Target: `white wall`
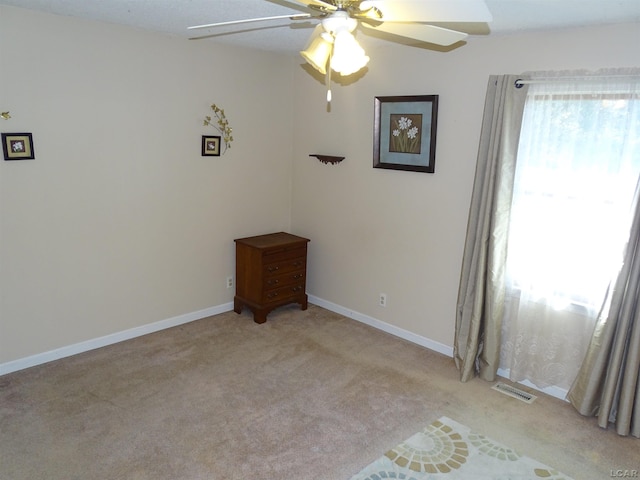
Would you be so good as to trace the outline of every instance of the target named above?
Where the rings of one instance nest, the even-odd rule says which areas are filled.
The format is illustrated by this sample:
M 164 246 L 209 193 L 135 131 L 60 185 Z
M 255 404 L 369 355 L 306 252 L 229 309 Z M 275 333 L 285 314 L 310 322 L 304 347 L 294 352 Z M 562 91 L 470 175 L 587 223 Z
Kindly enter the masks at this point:
M 517 73 L 534 70 L 597 69 L 607 67 L 639 66 L 640 24 L 625 25 L 510 36 L 472 37 L 465 46 L 447 54 L 409 47 L 390 47 L 368 52 L 371 57 L 367 73 L 353 85 L 334 87 L 331 109 L 327 113 L 322 82 L 301 69 L 296 70 L 296 103 L 295 107 L 293 227 L 311 238 L 308 290 L 318 297 L 358 313 L 362 317 L 380 320 L 397 328 L 446 346 L 453 346 L 457 289 L 487 80 L 490 74 Z M 374 96 L 439 94 L 439 107 L 435 174 L 372 169 Z M 347 158 L 339 165 L 326 165 L 308 157 L 310 153 L 341 154 Z M 378 307 L 378 295 L 382 292 L 388 294 L 388 307 Z
M 334 101 L 327 112 L 323 80 L 309 74 L 299 58 L 235 49 L 113 26 L 0 6 L 0 110 L 11 110 L 12 120 L 0 122 L 1 132 L 33 132 L 36 160 L 0 163 L 0 364 L 221 305 L 232 301 L 233 291 L 225 288 L 225 278 L 233 273 L 233 238 L 285 229 L 309 237 L 309 294 L 444 345 L 452 345 L 458 280 L 487 76 L 496 73 L 515 73 L 531 70 L 638 66 L 639 24 L 503 37 L 471 38 L 468 45 L 448 53 L 392 46 L 368 52 L 372 59 L 367 73 L 354 84 L 333 87 Z M 440 97 L 435 175 L 372 169 L 373 101 L 375 96 L 437 93 Z M 201 124 L 212 101 L 224 106 L 237 138 L 229 152 L 220 158 L 200 157 L 200 136 L 214 132 Z M 347 158 L 338 165 L 320 164 L 310 153 L 343 154 Z M 386 309 L 376 305 L 381 291 L 389 295 Z
M 225 278 L 234 273 L 234 238 L 290 228 L 293 62 L 288 56 L 217 47 L 208 41 L 196 42 L 131 29 L 0 6 L 0 110 L 11 110 L 12 120 L 0 120 L 1 132 L 33 132 L 35 160 L 0 162 L 0 364 L 231 302 L 234 290 L 226 288 Z M 202 123 L 214 101 L 224 108 L 236 138 L 228 153 L 218 158 L 201 156 L 201 135 L 217 133 Z

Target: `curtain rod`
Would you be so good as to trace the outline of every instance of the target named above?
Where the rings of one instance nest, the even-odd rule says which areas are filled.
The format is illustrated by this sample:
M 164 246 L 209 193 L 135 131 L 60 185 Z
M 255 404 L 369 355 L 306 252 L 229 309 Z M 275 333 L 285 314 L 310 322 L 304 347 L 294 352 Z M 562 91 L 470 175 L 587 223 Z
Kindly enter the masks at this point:
M 625 78 L 635 78 L 640 80 L 640 74 L 635 75 L 631 74 L 626 75 L 601 75 L 587 76 L 589 75 L 581 76 L 572 76 L 552 78 L 540 79 L 536 80 L 536 79 L 527 80 L 519 79 L 515 80 L 514 85 L 517 88 L 521 88 L 527 84 L 532 84 L 551 83 L 567 81 L 584 80 L 597 80 L 602 79 Z

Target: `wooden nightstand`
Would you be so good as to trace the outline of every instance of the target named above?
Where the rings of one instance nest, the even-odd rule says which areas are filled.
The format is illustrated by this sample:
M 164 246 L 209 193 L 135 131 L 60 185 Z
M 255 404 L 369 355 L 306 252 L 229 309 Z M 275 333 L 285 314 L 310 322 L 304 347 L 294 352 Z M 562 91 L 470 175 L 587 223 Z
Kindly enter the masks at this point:
M 306 274 L 307 243 L 311 240 L 282 232 L 233 240 L 236 244 L 236 294 L 234 298 L 234 311 L 240 314 L 244 305 L 253 312 L 255 323 L 264 323 L 269 312 L 278 307 L 291 303 L 300 303 L 302 311 L 307 309 Z

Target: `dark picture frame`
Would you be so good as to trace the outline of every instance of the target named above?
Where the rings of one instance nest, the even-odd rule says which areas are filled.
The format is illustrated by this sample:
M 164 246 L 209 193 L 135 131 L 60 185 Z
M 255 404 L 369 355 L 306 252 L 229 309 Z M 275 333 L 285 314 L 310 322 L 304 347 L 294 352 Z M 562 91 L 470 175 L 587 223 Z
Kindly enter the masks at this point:
M 435 160 L 438 102 L 438 95 L 415 95 L 413 96 L 376 96 L 374 104 L 374 150 L 373 167 L 377 168 L 431 173 L 435 173 Z
M 11 160 L 22 160 L 35 159 L 32 135 L 31 133 L 2 133 L 2 144 L 4 156 L 4 160 L 8 161 Z
M 202 135 L 202 156 L 221 156 L 221 136 L 208 136 Z

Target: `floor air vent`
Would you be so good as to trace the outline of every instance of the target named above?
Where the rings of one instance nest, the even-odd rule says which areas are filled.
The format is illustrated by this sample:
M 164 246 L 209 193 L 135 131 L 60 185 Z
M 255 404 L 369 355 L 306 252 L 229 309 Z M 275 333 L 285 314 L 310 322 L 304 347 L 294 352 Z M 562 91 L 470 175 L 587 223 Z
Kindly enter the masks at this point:
M 497 382 L 492 388 L 493 389 L 529 404 L 533 403 L 533 402 L 537 397 L 527 392 L 507 384 L 501 382 Z

